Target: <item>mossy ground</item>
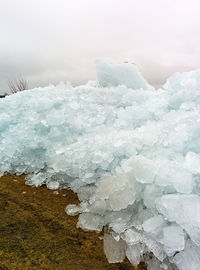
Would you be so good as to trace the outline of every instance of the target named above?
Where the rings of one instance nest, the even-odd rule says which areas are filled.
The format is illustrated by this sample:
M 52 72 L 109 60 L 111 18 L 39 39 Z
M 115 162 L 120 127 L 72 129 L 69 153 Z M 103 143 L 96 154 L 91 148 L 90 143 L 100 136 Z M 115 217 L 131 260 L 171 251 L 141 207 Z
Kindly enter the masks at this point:
M 108 264 L 103 251 L 103 244 L 100 239 L 100 234 L 89 232 L 84 232 L 76 228 L 77 217 L 71 217 L 66 215 L 64 211 L 65 206 L 70 203 L 78 203 L 77 197 L 71 190 L 60 190 L 58 195 L 54 194 L 53 191 L 49 190 L 45 187 L 41 187 L 37 188 L 25 185 L 25 176 L 6 175 L 0 178 L 0 270 L 94 270 L 115 270 L 113 269 L 128 270 L 135 269 L 127 260 L 121 264 Z M 139 269 L 146 269 L 141 266 Z

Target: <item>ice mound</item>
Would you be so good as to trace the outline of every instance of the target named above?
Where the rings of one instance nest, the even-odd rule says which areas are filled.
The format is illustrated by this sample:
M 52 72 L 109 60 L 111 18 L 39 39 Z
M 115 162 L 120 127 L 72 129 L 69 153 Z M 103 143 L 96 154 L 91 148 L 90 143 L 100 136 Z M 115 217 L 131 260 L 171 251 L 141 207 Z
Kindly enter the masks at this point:
M 109 262 L 122 262 L 126 255 L 133 265 L 138 265 L 141 260 L 147 264 L 148 270 L 166 269 L 193 270 L 199 270 L 200 258 L 200 103 L 200 75 L 198 70 L 182 74 L 176 74 L 167 81 L 164 88 L 156 91 L 143 79 L 133 66 L 125 64 L 115 66 L 97 63 L 99 83 L 101 87 L 96 82 L 77 87 L 63 84 L 21 92 L 0 100 L 0 174 L 8 173 L 27 174 L 27 184 L 38 186 L 44 184 L 51 189 L 70 188 L 77 193 L 80 200 L 80 205 L 67 205 L 66 212 L 71 215 L 80 215 L 77 226 L 85 230 L 93 230 L 99 232 L 104 228 L 105 232 L 104 243 L 104 250 Z
M 98 60 L 96 61 L 97 76 L 99 85 L 103 87 L 115 86 L 124 85 L 128 88 L 137 89 L 145 89 L 143 90 L 153 89 L 153 87 L 149 84 L 147 82 L 142 76 L 138 69 L 138 67 L 134 64 L 127 63 L 119 64 L 111 64 Z

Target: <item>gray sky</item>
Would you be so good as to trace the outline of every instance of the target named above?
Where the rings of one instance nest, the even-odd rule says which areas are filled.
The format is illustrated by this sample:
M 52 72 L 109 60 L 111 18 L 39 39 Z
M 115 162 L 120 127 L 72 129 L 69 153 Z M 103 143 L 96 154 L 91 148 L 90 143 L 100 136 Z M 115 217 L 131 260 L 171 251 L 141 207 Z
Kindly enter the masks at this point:
M 96 77 L 94 61 L 100 59 L 116 63 L 126 61 L 133 62 L 137 64 L 146 78 L 154 85 L 161 85 L 167 77 L 177 71 L 184 71 L 200 67 L 200 0 L 195 0 L 0 0 L 0 92 L 7 91 L 7 81 L 20 74 L 24 76 L 32 87 L 65 81 L 70 81 L 74 84 L 80 84 Z

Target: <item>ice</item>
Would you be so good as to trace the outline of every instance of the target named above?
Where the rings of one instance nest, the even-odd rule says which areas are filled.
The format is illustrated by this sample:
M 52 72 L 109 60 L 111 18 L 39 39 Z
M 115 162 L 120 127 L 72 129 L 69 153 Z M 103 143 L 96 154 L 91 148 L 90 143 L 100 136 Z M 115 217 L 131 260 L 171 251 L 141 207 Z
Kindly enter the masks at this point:
M 123 166 L 125 170 L 125 166 L 127 166 L 127 167 L 133 170 L 133 173 L 136 178 L 138 182 L 145 183 L 152 183 L 154 182 L 155 174 L 157 167 L 155 163 L 151 160 L 139 155 L 138 155 L 133 158 L 129 159 Z
M 125 258 L 125 254 L 126 246 L 124 241 L 120 239 L 121 240 L 117 241 L 109 234 L 104 233 L 104 251 L 109 262 L 110 263 L 116 263 L 123 262 L 124 258 Z
M 102 230 L 103 224 L 103 220 L 102 216 L 94 214 L 88 213 L 81 213 L 79 216 L 78 222 L 77 224 L 77 228 L 80 228 L 87 231 L 95 231 L 100 232 Z
M 104 249 L 110 262 L 121 262 L 126 255 L 132 264 L 136 265 L 143 260 L 149 269 L 177 269 L 181 270 L 198 269 L 200 244 L 200 90 L 200 70 L 176 74 L 169 78 L 163 88 L 156 90 L 146 82 L 135 65 L 126 63 L 115 65 L 97 61 L 97 81 L 74 87 L 68 84 L 39 88 L 17 93 L 0 100 L 0 176 L 7 173 L 18 174 L 26 174 L 26 184 L 38 186 L 44 185 L 53 190 L 70 188 L 77 194 L 81 204 L 67 206 L 65 210 L 69 215 L 79 215 L 77 227 L 87 231 L 98 231 L 105 230 Z
M 200 83 L 199 79 L 200 73 L 200 69 L 198 69 L 193 71 L 180 73 L 180 72 L 175 73 L 174 75 L 169 78 L 163 87 L 169 91 L 174 91 L 178 92 L 182 90 L 183 89 L 187 89 L 187 90 L 191 89 L 193 90 L 200 89 Z
M 188 152 L 185 158 L 185 167 L 192 173 L 196 174 L 200 174 L 200 155 L 193 152 Z
M 153 254 L 156 258 L 162 262 L 167 256 L 167 255 L 164 250 L 163 245 L 160 243 L 153 237 L 147 234 L 144 234 L 143 237 L 143 242 L 146 246 L 148 251 L 152 253 L 153 253 Z
M 163 217 L 164 216 L 158 215 L 157 216 L 153 216 L 152 218 L 146 220 L 143 224 L 143 230 L 148 233 L 153 234 L 151 235 L 158 236 L 162 233 L 162 229 L 164 226 L 166 222 L 165 221 Z
M 114 211 L 120 210 L 125 208 L 129 205 L 132 205 L 135 201 L 135 200 L 139 198 L 141 188 L 139 183 L 136 181 L 133 173 L 122 174 L 124 175 L 115 176 L 111 176 L 100 181 L 96 192 L 97 196 L 104 199 L 107 199 L 109 203 L 111 209 Z
M 183 250 L 185 245 L 184 240 L 184 234 L 183 230 L 180 226 L 174 225 L 170 225 L 172 226 L 165 227 L 163 230 L 164 238 L 163 236 L 163 241 L 164 249 L 168 256 L 170 256 L 174 255 L 175 252 Z
M 47 188 L 54 190 L 60 189 L 59 188 L 59 184 L 60 186 L 59 182 L 55 181 L 54 182 L 52 181 L 48 183 L 47 184 Z
M 172 270 L 174 269 L 172 265 L 169 265 L 171 264 L 167 261 L 166 263 L 166 261 L 163 263 L 162 263 L 157 259 L 155 257 L 153 258 L 152 259 L 147 257 L 146 259 L 145 257 L 145 262 L 147 265 L 147 270 Z
M 168 220 L 172 222 L 174 221 L 182 227 L 188 234 L 195 244 L 199 246 L 200 244 L 200 197 L 196 195 L 168 194 L 170 195 L 165 195 L 161 197 L 161 198 L 157 200 L 157 208 L 159 212 L 165 216 Z
M 74 204 L 70 204 L 66 206 L 65 211 L 68 215 L 73 216 L 75 216 L 79 214 L 80 212 L 80 207 Z
M 176 162 L 167 161 L 160 164 L 155 179 L 155 183 L 160 186 L 169 186 L 174 187 L 177 192 L 182 193 L 191 193 L 193 188 L 194 183 L 192 173 L 187 170 L 186 170 L 178 164 L 176 166 Z
M 173 257 L 171 258 L 171 262 L 175 264 L 179 270 L 199 270 L 200 262 L 200 251 L 199 247 L 195 246 L 190 240 L 187 240 L 184 250 L 178 253 Z
M 124 235 L 122 237 L 128 245 L 132 245 L 130 246 L 140 243 L 142 241 L 142 237 L 141 233 L 140 233 L 137 231 L 133 229 L 127 229 L 124 233 Z
M 143 192 L 143 197 L 144 205 L 150 209 L 154 210 L 156 207 L 156 199 L 162 195 L 163 191 L 163 187 L 161 187 L 157 185 L 146 185 Z
M 124 85 L 128 88 L 137 89 L 148 89 L 152 88 L 145 80 L 140 73 L 136 65 L 134 64 L 127 63 L 121 64 L 113 64 L 104 62 L 100 60 L 96 60 L 96 64 L 98 81 L 100 85 L 104 87 L 111 86 L 115 86 Z
M 40 186 L 45 182 L 45 178 L 43 173 L 37 173 L 39 174 L 29 175 L 26 177 L 26 184 L 33 185 L 37 186 L 36 187 Z
M 121 234 L 130 227 L 131 221 L 131 216 L 129 211 L 125 210 L 120 210 L 122 211 L 113 212 L 109 211 L 105 213 L 104 218 L 104 224 L 108 226 L 111 230 L 118 234 Z
M 127 249 L 126 250 L 126 255 L 129 260 L 130 261 L 132 265 L 136 266 L 140 263 L 141 259 L 141 258 L 143 254 L 144 245 L 143 245 L 139 243 L 138 244 L 132 245 L 128 245 Z

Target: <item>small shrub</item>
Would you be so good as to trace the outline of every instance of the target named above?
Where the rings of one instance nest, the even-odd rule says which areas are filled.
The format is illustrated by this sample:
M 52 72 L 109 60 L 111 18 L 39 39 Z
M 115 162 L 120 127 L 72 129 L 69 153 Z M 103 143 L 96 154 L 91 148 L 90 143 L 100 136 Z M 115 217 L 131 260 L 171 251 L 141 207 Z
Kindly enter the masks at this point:
M 26 80 L 22 77 L 19 77 L 14 80 L 9 80 L 8 82 L 8 86 L 12 94 L 23 91 L 28 89 L 28 84 Z
M 5 93 L 7 94 L 0 95 L 0 98 L 4 98 L 9 94 Z

